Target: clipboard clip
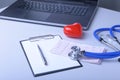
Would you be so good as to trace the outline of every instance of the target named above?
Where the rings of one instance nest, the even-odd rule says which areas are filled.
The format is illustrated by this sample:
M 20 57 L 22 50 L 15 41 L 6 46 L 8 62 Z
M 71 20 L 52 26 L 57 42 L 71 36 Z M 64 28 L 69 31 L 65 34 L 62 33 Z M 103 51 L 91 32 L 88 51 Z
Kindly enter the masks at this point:
M 32 42 L 35 42 L 43 39 L 44 40 L 52 39 L 56 36 L 58 36 L 62 39 L 63 38 L 59 35 L 54 35 L 50 34 L 48 35 L 44 35 L 40 36 L 30 37 L 28 40 Z

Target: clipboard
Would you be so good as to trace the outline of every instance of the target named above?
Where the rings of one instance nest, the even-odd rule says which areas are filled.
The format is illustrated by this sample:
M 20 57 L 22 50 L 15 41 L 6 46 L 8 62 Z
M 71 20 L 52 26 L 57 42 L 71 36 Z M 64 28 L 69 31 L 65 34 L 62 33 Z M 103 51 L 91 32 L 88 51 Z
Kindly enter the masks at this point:
M 46 35 L 42 36 L 32 37 L 30 38 L 25 40 L 21 40 L 20 43 L 21 45 L 27 60 L 31 69 L 33 74 L 35 77 L 44 75 L 58 72 L 63 71 L 65 71 L 71 69 L 82 67 L 82 64 L 81 64 L 76 61 L 72 60 L 68 57 L 65 57 L 54 54 L 53 55 L 50 51 L 59 41 L 59 40 L 63 39 L 58 35 Z M 39 45 L 41 49 L 48 64 L 46 66 L 44 63 L 42 59 L 42 55 L 41 57 L 40 52 L 39 50 L 38 47 Z

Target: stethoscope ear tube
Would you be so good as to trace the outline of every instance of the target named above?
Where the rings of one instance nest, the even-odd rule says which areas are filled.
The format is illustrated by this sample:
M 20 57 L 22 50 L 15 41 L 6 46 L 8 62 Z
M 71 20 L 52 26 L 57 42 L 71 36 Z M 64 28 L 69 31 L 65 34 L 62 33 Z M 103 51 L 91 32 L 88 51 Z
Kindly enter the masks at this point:
M 111 29 L 110 27 L 110 32 L 111 36 L 115 38 L 115 36 L 113 32 L 115 31 L 116 32 L 120 32 L 120 29 L 116 29 L 116 28 L 120 28 L 120 25 L 114 25 Z
M 101 42 L 105 44 L 109 44 L 109 43 L 105 41 L 102 37 L 99 36 L 99 33 L 103 31 L 109 31 L 111 36 L 115 39 L 118 44 L 120 44 L 120 43 L 117 38 L 114 34 L 114 32 L 120 32 L 120 29 L 116 29 L 119 28 L 120 28 L 120 25 L 114 25 L 116 26 L 112 26 L 111 28 L 102 28 L 95 30 L 93 34 L 96 39 Z M 119 50 L 115 52 L 107 52 L 101 53 L 89 52 L 85 51 L 83 55 L 87 57 L 96 58 L 103 59 L 114 58 L 120 56 L 120 50 Z M 111 46 L 110 44 L 109 46 Z
M 120 42 L 116 36 L 115 37 L 114 32 L 119 32 L 120 33 L 120 25 L 114 25 L 111 29 L 110 27 L 110 32 L 111 36 L 115 39 L 118 44 L 120 44 Z M 118 27 L 119 29 L 117 29 Z
M 109 31 L 111 29 L 109 28 L 101 28 L 96 30 L 95 30 L 93 34 L 96 39 L 100 41 L 101 41 L 101 37 L 97 35 L 101 32 L 104 31 Z
M 89 52 L 86 51 L 82 54 L 86 57 L 94 58 L 105 59 L 114 58 L 120 56 L 120 51 L 114 52 L 107 52 L 101 53 Z

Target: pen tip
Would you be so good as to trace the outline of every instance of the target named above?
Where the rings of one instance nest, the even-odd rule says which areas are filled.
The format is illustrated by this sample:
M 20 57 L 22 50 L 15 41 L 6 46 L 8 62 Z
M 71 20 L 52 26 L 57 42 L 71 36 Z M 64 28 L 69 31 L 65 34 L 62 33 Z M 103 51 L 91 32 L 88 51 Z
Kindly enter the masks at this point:
M 45 63 L 46 67 L 48 64 L 49 63 Z

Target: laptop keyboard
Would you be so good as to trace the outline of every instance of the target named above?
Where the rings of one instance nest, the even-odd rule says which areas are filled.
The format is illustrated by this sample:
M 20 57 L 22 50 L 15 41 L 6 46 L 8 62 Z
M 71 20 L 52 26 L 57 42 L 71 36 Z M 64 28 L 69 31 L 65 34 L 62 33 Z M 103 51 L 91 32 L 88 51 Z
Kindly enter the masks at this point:
M 21 8 L 29 10 L 33 10 L 43 12 L 57 13 L 62 14 L 66 14 L 78 16 L 84 16 L 86 13 L 88 9 L 88 7 L 82 6 L 73 5 L 67 4 L 60 4 L 52 2 L 53 3 L 48 2 L 44 2 L 32 1 L 25 1 L 24 5 L 19 6 L 19 8 Z

